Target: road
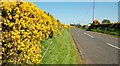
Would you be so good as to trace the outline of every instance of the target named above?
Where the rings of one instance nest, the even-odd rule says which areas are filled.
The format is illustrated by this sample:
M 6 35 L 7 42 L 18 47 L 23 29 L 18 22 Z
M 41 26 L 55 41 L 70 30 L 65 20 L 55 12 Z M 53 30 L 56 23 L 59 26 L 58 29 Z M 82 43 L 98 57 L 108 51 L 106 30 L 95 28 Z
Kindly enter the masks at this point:
M 118 51 L 120 48 L 118 46 L 118 38 L 115 38 L 105 34 L 94 32 L 87 31 L 76 28 L 71 28 L 70 31 L 73 38 L 77 46 L 77 47 L 81 54 L 83 58 L 84 59 L 86 64 L 118 64 Z

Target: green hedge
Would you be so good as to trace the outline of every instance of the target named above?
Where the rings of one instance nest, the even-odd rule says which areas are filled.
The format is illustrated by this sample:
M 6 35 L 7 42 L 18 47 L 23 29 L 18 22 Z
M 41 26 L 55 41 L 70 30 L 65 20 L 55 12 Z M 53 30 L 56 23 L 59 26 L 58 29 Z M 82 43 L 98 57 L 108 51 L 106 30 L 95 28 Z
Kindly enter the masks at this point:
M 89 30 L 97 32 L 100 32 L 109 34 L 116 35 L 120 36 L 120 23 L 119 22 L 117 23 L 105 24 L 93 25 L 92 25 L 87 29 Z

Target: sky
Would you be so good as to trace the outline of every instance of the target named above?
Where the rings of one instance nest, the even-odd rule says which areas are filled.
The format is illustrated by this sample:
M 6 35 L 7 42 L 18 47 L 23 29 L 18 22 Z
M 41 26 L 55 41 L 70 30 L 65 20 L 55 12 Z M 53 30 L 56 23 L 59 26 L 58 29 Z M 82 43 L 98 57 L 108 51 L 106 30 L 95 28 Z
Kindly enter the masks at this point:
M 39 2 L 93 2 L 93 0 L 24 0 L 26 1 Z M 97 2 L 119 2 L 120 0 L 94 0 Z
M 75 24 L 79 23 L 83 25 L 87 24 L 92 22 L 93 12 L 93 2 L 34 2 L 34 4 L 35 4 L 41 9 L 52 15 L 57 19 L 61 21 L 62 23 L 67 24 L 75 23 Z M 103 19 L 108 19 L 112 22 L 118 22 L 118 3 L 116 2 L 96 2 L 95 5 L 95 19 L 99 20 L 101 23 Z

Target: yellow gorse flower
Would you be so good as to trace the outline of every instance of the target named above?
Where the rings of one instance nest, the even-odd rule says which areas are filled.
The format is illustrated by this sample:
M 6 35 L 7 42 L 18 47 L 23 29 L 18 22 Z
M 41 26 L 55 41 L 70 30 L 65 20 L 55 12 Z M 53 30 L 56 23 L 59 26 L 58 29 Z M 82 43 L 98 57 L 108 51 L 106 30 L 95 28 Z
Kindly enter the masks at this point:
M 48 39 L 50 37 L 55 37 L 57 35 L 57 31 L 59 33 L 58 27 L 59 28 L 61 28 L 61 23 L 56 20 L 52 15 L 45 13 L 46 12 L 40 9 L 32 3 L 30 2 L 2 2 L 2 11 L 4 12 L 3 26 L 2 35 L 3 49 L 2 47 L 3 55 L 3 60 L 8 60 L 3 62 L 4 63 L 8 62 L 7 63 L 11 62 L 16 63 L 25 63 L 29 64 L 36 63 L 40 63 L 41 61 L 42 56 L 41 54 L 43 48 L 44 50 L 44 46 L 39 42 L 44 39 Z M 16 56 L 18 60 L 16 62 Z

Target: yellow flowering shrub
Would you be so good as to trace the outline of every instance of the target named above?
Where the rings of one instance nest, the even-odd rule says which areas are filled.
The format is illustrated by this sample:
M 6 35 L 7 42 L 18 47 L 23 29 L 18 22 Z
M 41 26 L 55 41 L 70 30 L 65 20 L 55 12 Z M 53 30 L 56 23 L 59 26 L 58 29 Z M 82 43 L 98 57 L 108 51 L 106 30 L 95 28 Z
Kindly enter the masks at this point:
M 52 15 L 48 14 L 44 11 L 40 9 L 32 3 L 30 2 L 2 2 L 2 15 L 3 19 L 2 28 L 2 36 L 3 34 L 2 41 L 2 50 L 3 54 L 2 56 L 4 61 L 3 62 L 3 63 L 7 63 L 11 62 L 16 64 L 16 63 L 35 64 L 39 63 L 43 60 L 41 60 L 42 55 L 41 54 L 43 47 L 44 46 L 40 44 L 40 40 L 48 39 L 49 38 L 53 37 L 59 32 L 59 28 L 61 28 L 61 23 L 55 19 Z

